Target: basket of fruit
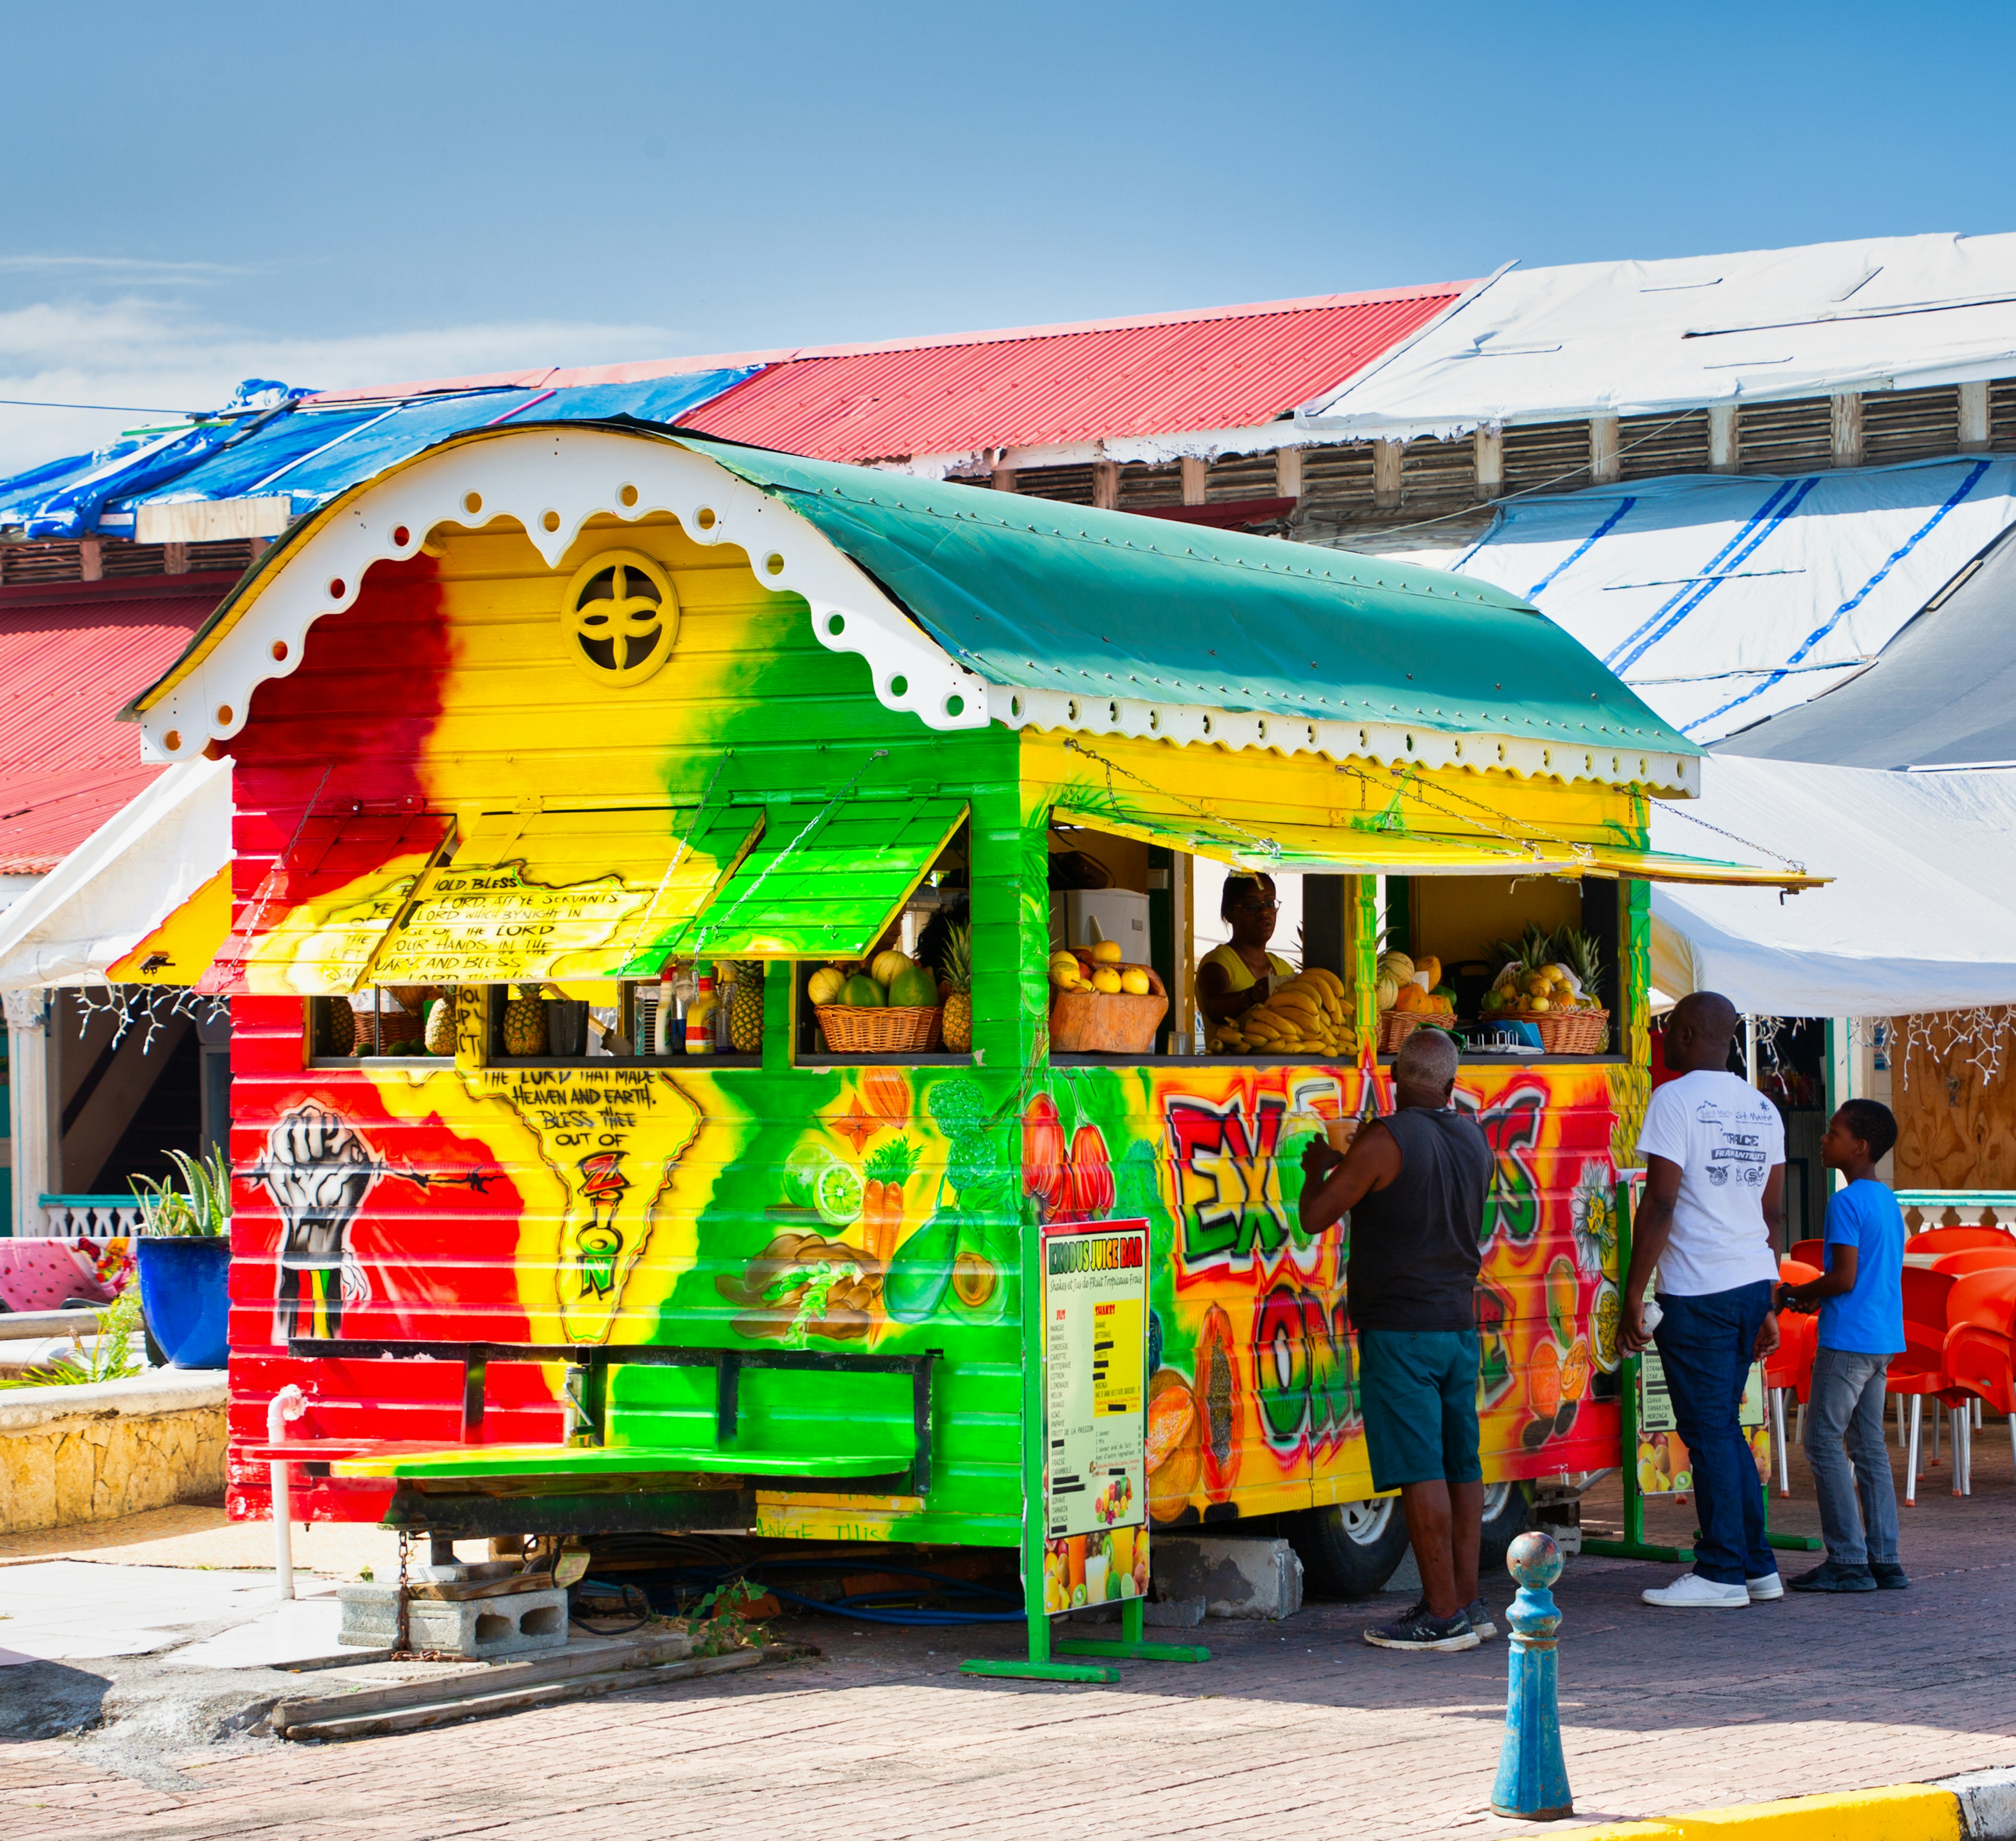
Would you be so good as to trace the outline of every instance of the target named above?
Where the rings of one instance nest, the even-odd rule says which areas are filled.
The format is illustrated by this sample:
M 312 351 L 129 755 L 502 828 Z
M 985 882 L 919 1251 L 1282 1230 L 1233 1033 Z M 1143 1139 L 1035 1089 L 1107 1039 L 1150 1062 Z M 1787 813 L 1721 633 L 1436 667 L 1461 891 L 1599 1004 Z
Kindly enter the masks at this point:
M 840 1055 L 931 1051 L 941 1045 L 944 1015 L 937 982 L 930 972 L 901 951 L 891 948 L 878 954 L 866 967 L 823 966 L 812 974 L 808 991 L 821 1033 L 830 1051 Z
M 1377 966 L 1377 1005 L 1379 1018 L 1377 1049 L 1382 1054 L 1395 1054 L 1413 1032 L 1424 1024 L 1445 1028 L 1453 1024 L 1456 1016 L 1453 993 L 1442 984 L 1441 962 L 1431 954 L 1417 960 L 1399 950 L 1381 954 Z
M 1352 1003 L 1348 989 L 1335 974 L 1324 968 L 1309 967 L 1283 982 L 1260 1003 L 1216 1028 L 1212 1037 L 1214 1052 L 1314 1056 L 1329 1060 L 1356 1057 L 1358 1039 L 1352 1021 Z
M 1565 926 L 1551 935 L 1531 924 L 1519 940 L 1496 942 L 1492 953 L 1503 961 L 1503 968 L 1481 1001 L 1484 1018 L 1514 1020 L 1534 1025 L 1545 1054 L 1565 1055 L 1600 1054 L 1607 1044 L 1609 1014 L 1595 993 L 1601 966 L 1593 939 L 1579 930 Z
M 1051 1047 L 1059 1052 L 1141 1054 L 1153 1051 L 1157 1032 L 1169 1007 L 1165 986 L 1150 967 L 1125 964 L 1118 942 L 1102 940 L 1078 951 L 1061 950 L 1052 956 L 1049 971 L 1053 996 L 1050 1014 Z

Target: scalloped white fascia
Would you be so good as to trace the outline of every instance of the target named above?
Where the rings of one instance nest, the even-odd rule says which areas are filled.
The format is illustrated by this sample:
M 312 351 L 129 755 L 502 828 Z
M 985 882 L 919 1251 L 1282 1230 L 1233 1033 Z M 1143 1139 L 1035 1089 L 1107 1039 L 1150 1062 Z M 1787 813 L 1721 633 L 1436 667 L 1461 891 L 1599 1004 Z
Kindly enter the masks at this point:
M 1317 754 L 1336 762 L 1367 758 L 1389 765 L 1510 771 L 1515 775 L 1640 787 L 1664 796 L 1696 797 L 1701 780 L 1698 758 L 1481 733 L 1463 733 L 1374 722 L 1355 723 L 1122 698 L 1107 699 L 1056 691 L 992 685 L 989 701 L 998 718 L 1010 726 L 1110 734 L 1235 749 L 1265 748 L 1283 755 Z
M 695 542 L 742 547 L 761 585 L 805 599 L 821 645 L 867 661 L 878 701 L 941 730 L 981 728 L 988 721 L 988 687 L 933 641 L 851 561 L 799 513 L 702 455 L 664 438 L 587 428 L 482 431 L 434 450 L 326 508 L 233 611 L 230 621 L 194 661 L 142 705 L 142 757 L 156 761 L 188 760 L 239 732 L 256 686 L 297 668 L 311 624 L 354 606 L 365 571 L 376 560 L 409 558 L 443 523 L 478 529 L 502 517 L 515 519 L 550 568 L 556 568 L 589 518 L 604 514 L 628 522 L 668 512 Z

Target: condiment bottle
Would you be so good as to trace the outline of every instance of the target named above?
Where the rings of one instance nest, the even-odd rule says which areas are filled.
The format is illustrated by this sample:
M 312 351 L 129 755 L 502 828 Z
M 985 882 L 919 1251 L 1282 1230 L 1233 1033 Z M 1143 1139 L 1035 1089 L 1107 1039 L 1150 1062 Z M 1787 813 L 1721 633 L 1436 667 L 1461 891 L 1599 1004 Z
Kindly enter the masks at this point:
M 686 1024 L 686 1051 L 688 1055 L 712 1055 L 715 1051 L 715 1013 L 717 1007 L 713 975 L 711 971 L 700 974 L 697 994 L 687 1010 Z

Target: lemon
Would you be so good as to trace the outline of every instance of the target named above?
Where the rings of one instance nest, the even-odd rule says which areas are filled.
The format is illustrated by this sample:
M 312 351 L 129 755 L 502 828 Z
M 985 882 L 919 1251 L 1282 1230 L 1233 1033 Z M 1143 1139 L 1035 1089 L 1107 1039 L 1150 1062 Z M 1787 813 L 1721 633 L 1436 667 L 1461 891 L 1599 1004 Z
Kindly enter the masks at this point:
M 1121 989 L 1129 994 L 1140 996 L 1147 995 L 1150 989 L 1150 982 L 1147 972 L 1137 967 L 1129 967 L 1121 974 Z
M 1123 989 L 1121 974 L 1107 964 L 1102 964 L 1093 975 L 1092 982 L 1093 988 L 1102 993 L 1118 994 Z
M 1123 950 L 1119 942 L 1111 940 L 1100 940 L 1090 947 L 1091 955 L 1096 964 L 1101 966 L 1118 965 L 1122 961 Z

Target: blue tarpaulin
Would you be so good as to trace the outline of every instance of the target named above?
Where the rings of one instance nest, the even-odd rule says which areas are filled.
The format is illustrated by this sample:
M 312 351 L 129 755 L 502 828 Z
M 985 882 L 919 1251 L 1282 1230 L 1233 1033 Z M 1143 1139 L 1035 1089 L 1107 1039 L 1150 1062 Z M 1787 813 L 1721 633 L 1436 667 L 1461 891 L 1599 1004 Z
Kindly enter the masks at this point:
M 297 517 L 352 486 L 454 435 L 528 414 L 538 421 L 628 419 L 664 425 L 722 394 L 760 366 L 709 369 L 628 382 L 552 388 L 511 387 L 469 391 L 391 402 L 318 405 L 310 401 L 125 438 L 93 455 L 76 456 L 0 481 L 0 532 L 18 540 L 71 539 L 95 534 L 131 536 L 142 506 L 287 496 Z

